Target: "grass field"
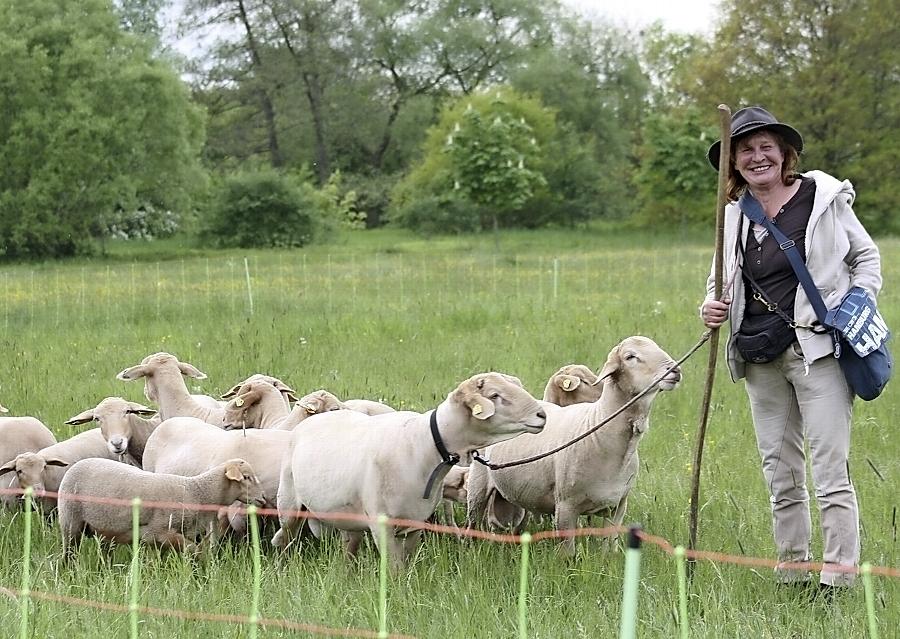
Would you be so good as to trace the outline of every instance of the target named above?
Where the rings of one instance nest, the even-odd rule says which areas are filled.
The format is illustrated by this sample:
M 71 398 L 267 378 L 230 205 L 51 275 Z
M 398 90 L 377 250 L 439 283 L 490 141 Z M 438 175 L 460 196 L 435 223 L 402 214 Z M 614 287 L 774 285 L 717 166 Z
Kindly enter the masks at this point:
M 651 236 L 619 231 L 575 230 L 503 234 L 497 246 L 491 236 L 424 240 L 392 231 L 340 235 L 330 244 L 298 251 L 206 252 L 164 244 L 113 247 L 105 260 L 5 266 L 0 271 L 1 402 L 15 415 L 37 415 L 62 439 L 79 430 L 62 422 L 110 395 L 143 402 L 142 384 L 116 381 L 116 373 L 158 350 L 168 351 L 204 371 L 209 379 L 190 384 L 193 391 L 216 395 L 254 371 L 276 374 L 302 393 L 324 387 L 343 398 L 366 397 L 420 412 L 432 408 L 462 380 L 477 372 L 494 369 L 516 375 L 539 397 L 548 376 L 564 363 L 581 362 L 598 369 L 614 344 L 629 334 L 647 334 L 677 359 L 697 342 L 703 330 L 697 315 L 711 253 L 711 240 L 686 233 Z M 501 638 L 516 636 L 519 551 L 515 546 L 429 535 L 408 572 L 390 578 L 387 621 L 390 632 L 418 637 Z M 769 570 L 703 562 L 698 565 L 690 592 L 691 637 L 868 637 L 862 587 L 827 607 L 777 589 Z M 743 387 L 732 383 L 720 361 L 703 465 L 700 549 L 773 558 L 769 510 Z M 336 544 L 326 543 L 281 556 L 264 546 L 261 617 L 341 628 L 378 630 L 378 559 L 369 548 L 358 565 L 346 565 Z M 705 347 L 683 365 L 684 383 L 654 400 L 651 429 L 641 444 L 641 471 L 625 520 L 676 543 L 687 543 L 690 466 L 707 359 Z M 599 539 L 584 539 L 573 561 L 559 559 L 551 541 L 535 544 L 529 591 L 529 637 L 618 637 L 624 554 L 601 552 Z M 882 399 L 855 404 L 852 469 L 861 508 L 863 559 L 879 566 L 900 566 L 897 544 L 897 505 L 900 447 L 896 425 L 897 387 L 889 387 Z M 141 604 L 157 608 L 244 615 L 250 609 L 251 555 L 246 547 L 227 545 L 197 564 L 147 551 L 143 564 Z M 126 605 L 130 549 L 118 548 L 111 565 L 87 542 L 74 568 L 62 563 L 56 526 L 36 520 L 31 568 L 33 590 Z M 641 637 L 677 637 L 675 564 L 661 550 L 645 547 L 638 614 Z M 29 637 L 50 638 L 127 637 L 128 615 L 39 600 L 33 606 Z M 246 637 L 248 627 L 143 614 L 141 637 Z M 0 586 L 16 590 L 20 585 L 23 516 L 0 512 Z M 886 285 L 878 303 L 890 326 L 900 326 L 900 240 L 880 240 Z M 900 626 L 900 580 L 876 577 L 876 611 L 881 637 L 896 637 Z M 0 626 L 12 637 L 19 628 L 19 603 L 5 596 L 0 597 Z M 318 636 L 267 627 L 262 637 Z

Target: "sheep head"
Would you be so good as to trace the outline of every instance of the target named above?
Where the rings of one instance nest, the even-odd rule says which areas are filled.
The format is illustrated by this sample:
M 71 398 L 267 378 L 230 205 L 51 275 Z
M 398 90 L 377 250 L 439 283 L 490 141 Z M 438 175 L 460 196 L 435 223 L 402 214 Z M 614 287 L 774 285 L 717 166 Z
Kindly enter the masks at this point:
M 469 434 L 476 444 L 475 448 L 480 448 L 525 433 L 536 433 L 542 430 L 546 421 L 546 415 L 539 402 L 524 389 L 517 378 L 500 373 L 489 372 L 476 375 L 463 382 L 448 397 L 449 401 L 467 412 L 471 416 Z
M 675 365 L 675 360 L 650 339 L 642 336 L 632 336 L 623 340 L 613 348 L 599 375 L 598 382 L 609 377 L 626 395 L 633 396 L 639 393 L 661 375 L 665 374 L 657 385 L 657 390 L 673 390 L 680 382 L 682 377 L 681 368 Z M 649 396 L 653 395 L 656 391 L 650 391 Z
M 543 399 L 561 406 L 565 406 L 577 403 L 593 402 L 600 398 L 602 391 L 602 386 L 598 386 L 599 378 L 589 367 L 579 364 L 571 364 L 562 367 L 549 379 L 545 389 Z
M 238 395 L 242 388 L 247 385 L 256 382 L 265 382 L 275 387 L 281 394 L 287 403 L 298 401 L 295 391 L 283 381 L 275 377 L 264 374 L 258 373 L 252 375 L 245 380 L 233 386 L 220 397 L 223 399 L 230 399 Z
M 206 379 L 207 375 L 189 363 L 179 361 L 175 356 L 165 352 L 158 352 L 144 358 L 140 364 L 124 369 L 115 377 L 120 380 L 130 381 L 145 377 L 145 383 L 144 394 L 150 402 L 158 402 L 159 395 L 157 385 L 157 377 L 166 377 L 179 379 L 183 376 L 199 379 Z M 188 392 L 185 384 L 184 391 Z
M 65 423 L 71 425 L 77 425 L 93 421 L 98 422 L 103 436 L 111 453 L 121 455 L 127 451 L 129 443 L 133 435 L 133 428 L 129 415 L 137 415 L 141 417 L 149 417 L 155 415 L 157 411 L 137 403 L 128 401 L 119 397 L 107 397 L 98 404 L 95 408 L 87 410 L 69 419 Z
M 27 452 L 20 454 L 12 460 L 0 467 L 0 475 L 14 471 L 20 487 L 24 489 L 30 487 L 37 493 L 43 493 L 45 489 L 44 472 L 47 466 L 62 467 L 69 465 L 67 461 L 57 458 L 45 458 L 38 453 Z
M 240 499 L 246 503 L 251 503 L 261 506 L 266 503 L 266 497 L 262 490 L 259 480 L 249 463 L 243 459 L 236 458 L 226 461 L 222 466 L 225 479 L 236 489 L 236 494 L 240 495 Z M 234 500 L 227 496 L 226 503 L 230 503 Z

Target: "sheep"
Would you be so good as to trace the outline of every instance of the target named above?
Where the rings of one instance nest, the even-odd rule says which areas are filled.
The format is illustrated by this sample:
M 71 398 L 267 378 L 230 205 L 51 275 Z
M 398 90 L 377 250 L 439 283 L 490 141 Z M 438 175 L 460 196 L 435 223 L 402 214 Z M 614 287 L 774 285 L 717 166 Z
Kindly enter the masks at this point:
M 345 409 L 354 410 L 369 415 L 394 412 L 393 408 L 381 403 L 362 399 L 342 401 L 328 391 L 321 389 L 313 392 L 299 399 L 295 407 L 288 413 L 282 410 L 278 392 L 268 384 L 257 382 L 251 382 L 240 387 L 237 395 L 226 404 L 223 420 L 225 430 L 241 428 L 267 428 L 283 430 L 292 430 L 301 422 L 312 415 L 328 411 Z
M 221 395 L 223 400 L 229 400 L 235 397 L 240 393 L 243 386 L 256 382 L 265 382 L 276 388 L 282 397 L 286 408 L 289 411 L 293 402 L 298 401 L 295 391 L 284 382 L 278 378 L 266 374 L 256 373 L 235 385 L 230 389 Z
M 33 453 L 56 443 L 56 439 L 50 430 L 40 421 L 34 417 L 24 416 L 16 417 L 0 417 L 0 464 L 5 465 L 23 453 Z M 0 496 L 0 504 L 7 508 L 18 508 L 19 495 L 14 493 L 5 493 Z M 12 490 L 20 488 L 17 476 L 13 476 L 5 488 Z M 0 413 L 9 411 L 0 405 Z
M 106 397 L 95 408 L 89 409 L 69 419 L 65 423 L 71 425 L 77 425 L 93 421 L 98 422 L 100 430 L 112 455 L 128 455 L 139 467 L 142 463 L 143 452 L 147 439 L 159 422 L 141 418 L 156 415 L 157 410 L 117 397 Z
M 543 401 L 552 403 L 561 406 L 565 406 L 577 403 L 594 402 L 600 398 L 602 391 L 598 376 L 587 366 L 579 364 L 570 364 L 562 367 L 549 379 L 544 390 Z
M 281 526 L 271 542 L 277 547 L 286 548 L 303 524 L 296 511 L 307 509 L 315 518 L 342 531 L 348 556 L 355 555 L 365 530 L 373 532 L 379 552 L 387 552 L 395 567 L 404 566 L 422 534 L 419 528 L 389 528 L 386 548 L 382 546 L 375 517 L 380 514 L 395 518 L 425 521 L 432 515 L 442 496 L 440 490 L 429 490 L 433 484 L 442 482 L 453 463 L 468 459 L 472 452 L 487 445 L 526 433 L 540 432 L 547 417 L 539 402 L 524 389 L 516 378 L 493 372 L 475 375 L 462 383 L 428 415 L 405 411 L 369 416 L 353 411 L 334 411 L 312 416 L 294 431 L 282 464 L 277 501 Z M 324 513 L 354 513 L 368 516 L 370 522 L 328 518 Z
M 100 428 L 94 428 L 77 434 L 70 438 L 43 448 L 36 452 L 24 452 L 0 467 L 0 475 L 14 471 L 21 488 L 32 487 L 41 502 L 48 511 L 56 507 L 57 497 L 45 493 L 55 493 L 59 490 L 60 484 L 69 467 L 76 462 L 88 458 L 104 458 L 118 462 L 123 461 L 131 463 L 130 458 L 126 455 L 113 454 L 110 450 Z
M 148 471 L 186 476 L 195 476 L 228 459 L 238 457 L 247 460 L 258 472 L 258 479 L 268 507 L 274 507 L 280 476 L 281 459 L 287 449 L 291 436 L 289 431 L 275 429 L 236 431 L 226 431 L 195 418 L 179 417 L 166 420 L 150 435 L 144 450 L 143 467 Z M 238 533 L 242 532 L 245 521 L 242 517 L 233 517 L 232 528 Z
M 196 417 L 212 424 L 221 425 L 225 409 L 215 400 L 209 401 L 190 394 L 182 376 L 198 379 L 206 379 L 206 375 L 189 363 L 181 362 L 174 356 L 165 352 L 158 352 L 144 358 L 140 364 L 124 369 L 115 377 L 120 380 L 129 381 L 145 378 L 145 395 L 149 401 L 158 403 L 160 420 L 165 420 L 171 417 L 182 416 Z
M 364 399 L 349 399 L 343 401 L 343 408 L 356 411 L 372 416 L 375 415 L 396 412 L 394 408 L 383 403 L 376 401 Z
M 245 383 L 239 387 L 235 393 L 228 393 L 232 398 L 226 403 L 223 419 L 223 426 L 225 430 L 229 430 L 241 428 L 257 428 L 261 429 L 276 428 L 291 412 L 285 404 L 282 392 L 268 382 L 256 380 Z
M 77 462 L 66 474 L 60 487 L 59 518 L 64 553 L 69 556 L 85 533 L 90 533 L 115 543 L 130 543 L 132 539 L 132 509 L 125 504 L 111 504 L 82 500 L 75 497 L 97 497 L 122 500 L 139 498 L 144 502 L 175 502 L 181 506 L 145 507 L 140 510 L 139 537 L 142 542 L 156 545 L 166 549 L 193 550 L 193 542 L 200 534 L 211 540 L 215 539 L 214 523 L 218 513 L 213 510 L 193 510 L 196 505 L 226 505 L 236 502 L 262 504 L 262 497 L 259 482 L 250 464 L 242 459 L 236 458 L 227 460 L 196 476 L 188 477 L 169 474 L 158 474 L 103 459 L 88 459 Z
M 445 524 L 454 528 L 458 528 L 455 519 L 453 504 L 456 503 L 467 504 L 467 484 L 469 468 L 460 466 L 452 466 L 444 478 L 442 484 L 442 500 L 441 504 L 442 508 L 443 520 Z
M 601 422 L 638 394 L 667 369 L 672 368 L 653 389 L 623 412 L 588 437 L 554 454 L 518 467 L 495 470 L 477 464 L 469 470 L 467 522 L 469 526 L 483 524 L 487 510 L 493 524 L 505 524 L 520 531 L 527 512 L 555 515 L 556 530 L 575 529 L 581 514 L 601 514 L 614 525 L 621 525 L 625 514 L 628 494 L 634 484 L 639 466 L 637 447 L 639 441 L 648 428 L 651 404 L 659 390 L 673 390 L 681 381 L 681 371 L 669 355 L 650 339 L 640 336 L 633 336 L 625 339 L 612 349 L 600 374 L 604 381 L 602 396 L 595 402 L 558 407 L 546 402 L 547 424 L 541 435 L 496 444 L 486 449 L 485 457 L 497 464 L 534 456 L 568 442 Z M 560 551 L 571 556 L 575 551 L 575 539 L 570 537 L 562 541 Z

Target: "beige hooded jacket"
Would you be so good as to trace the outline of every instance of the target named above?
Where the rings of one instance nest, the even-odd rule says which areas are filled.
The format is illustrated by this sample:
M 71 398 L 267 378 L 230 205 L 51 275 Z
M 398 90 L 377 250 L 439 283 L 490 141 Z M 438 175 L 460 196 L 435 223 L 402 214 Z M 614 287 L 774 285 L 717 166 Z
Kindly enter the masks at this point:
M 876 298 L 882 285 L 880 255 L 877 247 L 852 210 L 855 193 L 849 181 L 841 181 L 821 171 L 810 171 L 802 175 L 815 179 L 816 189 L 812 212 L 805 232 L 806 264 L 827 308 L 835 307 L 852 286 L 860 286 Z M 728 365 L 733 381 L 745 377 L 745 363 L 735 347 L 733 338 L 743 319 L 745 303 L 744 281 L 740 274 L 740 255 L 737 251 L 737 232 L 741 229 L 741 241 L 744 247 L 752 223 L 744 217 L 735 202 L 726 205 L 724 242 L 723 281 L 727 284 L 733 276 L 730 292 L 731 303 L 729 315 L 730 329 L 726 349 Z M 834 352 L 831 335 L 797 327 L 797 339 L 807 364 Z M 820 323 L 802 287 L 798 285 L 795 299 L 794 318 L 799 325 L 814 326 Z M 714 298 L 714 261 L 707 283 L 706 301 Z

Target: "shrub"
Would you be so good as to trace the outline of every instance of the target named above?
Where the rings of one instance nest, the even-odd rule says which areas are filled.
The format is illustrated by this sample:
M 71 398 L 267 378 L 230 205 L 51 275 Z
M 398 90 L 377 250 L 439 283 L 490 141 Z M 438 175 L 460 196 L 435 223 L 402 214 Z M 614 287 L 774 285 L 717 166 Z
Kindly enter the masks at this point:
M 219 245 L 244 248 L 257 247 L 300 247 L 312 241 L 326 226 L 322 217 L 322 194 L 301 178 L 267 169 L 236 174 L 226 177 L 214 189 L 206 218 L 205 228 L 202 237 Z
M 431 195 L 411 200 L 393 213 L 390 221 L 425 235 L 431 235 L 441 233 L 452 233 L 473 232 L 479 229 L 481 222 L 481 217 L 477 208 L 462 199 L 446 195 Z

